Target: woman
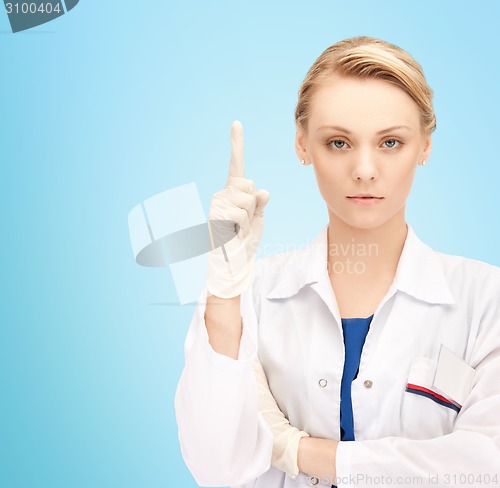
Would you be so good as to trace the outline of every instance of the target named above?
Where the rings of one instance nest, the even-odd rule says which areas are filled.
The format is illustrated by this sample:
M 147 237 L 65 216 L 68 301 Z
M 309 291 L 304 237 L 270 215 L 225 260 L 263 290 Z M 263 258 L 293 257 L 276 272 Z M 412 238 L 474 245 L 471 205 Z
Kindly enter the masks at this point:
M 285 487 L 301 485 L 374 486 L 456 486 L 500 483 L 500 270 L 490 264 L 434 251 L 420 240 L 405 219 L 405 207 L 417 166 L 424 165 L 431 152 L 431 134 L 436 125 L 430 90 L 419 65 L 408 53 L 393 45 L 374 38 L 360 37 L 341 41 L 325 50 L 311 67 L 299 91 L 296 113 L 296 153 L 304 166 L 313 166 L 320 192 L 328 208 L 329 222 L 312 243 L 302 249 L 255 261 L 255 251 L 262 235 L 264 210 L 270 195 L 243 176 L 243 128 L 233 123 L 230 172 L 226 187 L 213 196 L 210 213 L 212 246 L 206 285 L 185 342 L 186 363 L 174 398 L 182 454 L 195 479 L 201 486 Z

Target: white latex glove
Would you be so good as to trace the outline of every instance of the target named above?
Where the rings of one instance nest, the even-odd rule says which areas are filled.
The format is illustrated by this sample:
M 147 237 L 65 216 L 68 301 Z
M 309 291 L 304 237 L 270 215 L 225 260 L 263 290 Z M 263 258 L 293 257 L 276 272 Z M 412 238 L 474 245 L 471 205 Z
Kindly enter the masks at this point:
M 252 281 L 256 251 L 262 235 L 264 222 L 264 208 L 269 200 L 269 193 L 265 190 L 256 191 L 254 181 L 244 178 L 244 160 L 243 127 L 239 121 L 234 121 L 231 127 L 231 156 L 228 179 L 225 188 L 215 193 L 212 199 L 209 215 L 209 231 L 212 249 L 208 254 L 208 270 L 206 284 L 207 290 L 210 294 L 223 298 L 232 298 L 237 296 L 247 289 Z
M 266 376 L 261 364 L 256 360 L 254 363 L 254 371 L 256 378 L 259 398 L 258 400 L 259 410 L 269 426 L 274 436 L 272 459 L 271 465 L 284 472 L 294 478 L 299 472 L 297 461 L 298 447 L 301 438 L 309 436 L 309 434 L 296 428 L 291 425 L 278 406 L 269 388 Z

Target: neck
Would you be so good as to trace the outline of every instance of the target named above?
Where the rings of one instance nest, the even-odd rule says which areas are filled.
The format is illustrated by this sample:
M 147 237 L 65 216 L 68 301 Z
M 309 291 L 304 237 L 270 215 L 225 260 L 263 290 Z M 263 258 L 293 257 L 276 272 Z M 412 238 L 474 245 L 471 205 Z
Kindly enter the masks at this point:
M 385 277 L 391 280 L 395 273 L 407 234 L 407 227 L 403 210 L 379 227 L 371 228 L 365 228 L 353 227 L 334 214 L 329 209 L 328 244 L 328 268 L 330 276 L 334 274 L 352 278 L 360 278 Z

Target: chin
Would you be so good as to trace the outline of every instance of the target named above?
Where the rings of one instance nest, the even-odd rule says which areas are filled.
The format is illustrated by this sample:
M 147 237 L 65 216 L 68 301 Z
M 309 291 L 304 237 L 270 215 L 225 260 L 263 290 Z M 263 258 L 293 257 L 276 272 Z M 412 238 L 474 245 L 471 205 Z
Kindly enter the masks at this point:
M 383 225 L 389 218 L 389 217 L 378 212 L 360 214 L 354 215 L 350 212 L 343 215 L 335 212 L 333 212 L 336 216 L 338 218 L 345 222 L 348 225 L 354 228 L 368 230 L 377 228 Z

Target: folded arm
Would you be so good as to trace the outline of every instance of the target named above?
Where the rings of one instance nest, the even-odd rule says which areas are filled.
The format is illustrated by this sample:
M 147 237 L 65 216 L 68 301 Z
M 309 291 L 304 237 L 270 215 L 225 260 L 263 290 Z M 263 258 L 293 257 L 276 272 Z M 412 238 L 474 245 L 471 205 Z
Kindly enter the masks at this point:
M 296 474 L 298 470 L 331 482 L 339 487 L 347 486 L 355 479 L 358 486 L 378 487 L 384 477 L 394 483 L 400 483 L 410 486 L 433 486 L 448 487 L 465 480 L 468 485 L 484 484 L 488 480 L 500 487 L 500 384 L 498 380 L 500 373 L 500 341 L 495 328 L 489 328 L 478 337 L 474 362 L 476 373 L 473 387 L 455 422 L 453 431 L 446 435 L 429 439 L 419 440 L 393 436 L 377 439 L 347 442 L 311 437 L 290 425 L 273 398 L 261 366 L 253 366 L 257 376 L 259 396 L 259 408 L 265 420 L 270 426 L 274 436 L 273 453 L 273 465 L 290 474 Z
M 315 477 L 335 479 L 335 458 L 338 441 L 322 438 L 312 437 L 306 432 L 293 427 L 278 406 L 269 388 L 266 376 L 261 364 L 256 360 L 254 364 L 254 372 L 256 377 L 259 399 L 259 410 L 271 430 L 273 437 L 272 465 L 291 476 L 296 476 L 300 471 Z

